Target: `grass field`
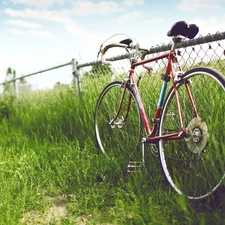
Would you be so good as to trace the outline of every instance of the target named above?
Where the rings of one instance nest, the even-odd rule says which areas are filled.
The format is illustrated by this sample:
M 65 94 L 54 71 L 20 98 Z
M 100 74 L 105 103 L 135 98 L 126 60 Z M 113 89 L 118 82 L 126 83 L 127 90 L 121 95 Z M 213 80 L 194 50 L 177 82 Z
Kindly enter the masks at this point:
M 175 193 L 165 182 L 158 159 L 147 153 L 149 167 L 144 168 L 138 173 L 130 175 L 119 170 L 115 164 L 100 153 L 96 146 L 94 135 L 93 115 L 96 102 L 101 90 L 109 81 L 106 76 L 100 83 L 98 79 L 87 79 L 83 84 L 83 92 L 79 98 L 75 96 L 72 89 L 68 87 L 58 87 L 53 90 L 21 96 L 20 100 L 16 100 L 8 109 L 9 116 L 5 117 L 5 111 L 2 111 L 0 156 L 0 178 L 1 182 L 0 193 L 0 224 L 16 225 L 21 224 L 133 224 L 194 224 L 198 225 L 209 224 L 225 224 L 225 216 L 224 212 L 225 202 L 224 193 L 220 192 L 215 198 L 206 200 L 201 202 L 189 201 Z

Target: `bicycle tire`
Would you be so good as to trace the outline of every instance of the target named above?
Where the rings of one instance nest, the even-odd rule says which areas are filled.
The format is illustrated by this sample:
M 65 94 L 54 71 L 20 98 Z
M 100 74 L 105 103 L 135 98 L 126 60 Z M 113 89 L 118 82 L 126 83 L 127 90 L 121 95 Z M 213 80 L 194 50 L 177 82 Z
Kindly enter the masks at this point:
M 192 69 L 184 74 L 177 86 L 184 126 L 191 132 L 181 140 L 165 141 L 160 140 L 159 145 L 159 154 L 162 168 L 167 179 L 171 186 L 180 194 L 184 195 L 190 199 L 202 199 L 209 196 L 222 184 L 224 184 L 225 170 L 225 153 L 224 130 L 222 123 L 224 123 L 225 100 L 225 80 L 223 75 L 217 71 L 213 69 L 202 67 Z M 175 96 L 173 87 L 168 94 L 162 110 L 159 128 L 159 135 L 163 135 L 178 132 L 180 128 Z M 189 86 L 198 111 L 198 119 L 195 115 L 185 87 L 185 82 L 190 82 Z
M 132 88 L 127 84 L 124 100 L 121 107 L 120 113 L 113 125 L 110 125 L 110 122 L 114 119 L 120 102 L 122 91 L 124 90 L 124 86 L 123 82 L 119 81 L 114 81 L 106 86 L 101 93 L 99 97 L 96 105 L 94 118 L 95 130 L 95 135 L 98 146 L 103 153 L 107 155 L 108 158 L 116 160 L 118 165 L 119 164 L 126 166 L 130 160 L 135 160 L 138 151 L 136 151 L 141 143 L 140 141 L 141 137 L 141 132 L 142 128 L 141 119 L 136 97 Z M 128 99 L 131 94 L 131 103 L 129 112 L 128 116 L 123 123 L 126 113 Z

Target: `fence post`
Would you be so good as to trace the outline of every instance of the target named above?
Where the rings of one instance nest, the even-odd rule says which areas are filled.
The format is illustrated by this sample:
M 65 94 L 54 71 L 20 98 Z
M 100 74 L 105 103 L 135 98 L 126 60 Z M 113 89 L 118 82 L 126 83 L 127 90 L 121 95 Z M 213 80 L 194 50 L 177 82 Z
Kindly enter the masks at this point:
M 77 67 L 78 62 L 73 58 L 72 59 L 72 63 L 71 61 L 72 69 L 73 78 L 75 93 L 79 95 L 80 93 L 80 84 L 79 75 L 79 71 Z

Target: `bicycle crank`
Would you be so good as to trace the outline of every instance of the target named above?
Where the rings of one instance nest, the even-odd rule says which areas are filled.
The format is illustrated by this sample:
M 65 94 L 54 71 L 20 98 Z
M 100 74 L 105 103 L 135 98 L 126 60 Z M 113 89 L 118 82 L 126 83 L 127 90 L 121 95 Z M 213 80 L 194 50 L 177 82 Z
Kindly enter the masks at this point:
M 187 127 L 187 135 L 185 139 L 185 140 L 187 144 L 188 148 L 192 153 L 199 154 L 205 149 L 208 143 L 209 137 L 208 128 L 206 124 L 206 122 L 202 121 L 201 118 L 197 117 L 194 117 L 190 122 Z

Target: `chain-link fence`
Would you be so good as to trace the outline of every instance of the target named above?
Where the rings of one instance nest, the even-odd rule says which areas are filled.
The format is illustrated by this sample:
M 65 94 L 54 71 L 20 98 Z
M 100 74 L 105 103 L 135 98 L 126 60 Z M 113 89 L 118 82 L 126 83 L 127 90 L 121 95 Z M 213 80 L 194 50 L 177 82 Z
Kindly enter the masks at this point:
M 29 83 L 29 77 L 38 75 L 40 79 L 43 73 L 46 75 L 50 70 L 58 70 L 63 67 L 68 67 L 67 78 L 68 81 L 66 83 L 73 86 L 76 93 L 82 91 L 82 82 L 85 82 L 84 76 L 87 77 L 91 76 L 96 77 L 103 76 L 107 73 L 111 72 L 112 76 L 111 80 L 121 79 L 128 74 L 130 62 L 128 54 L 125 54 L 109 58 L 108 60 L 113 62 L 109 70 L 107 67 L 102 66 L 100 61 L 96 61 L 80 64 L 76 60 L 72 59 L 70 62 L 44 70 L 22 76 L 0 84 L 0 90 L 3 90 L 6 83 L 11 83 L 10 86 L 18 96 L 22 92 L 30 92 L 34 90 Z M 212 35 L 203 36 L 190 40 L 185 40 L 177 45 L 177 50 L 180 62 L 184 70 L 184 71 L 197 66 L 208 66 L 216 69 L 225 75 L 225 32 L 218 32 Z M 146 89 L 150 87 L 152 88 L 156 88 L 160 78 L 159 74 L 163 72 L 165 68 L 167 60 L 163 59 L 150 64 L 154 71 L 149 76 L 143 67 L 138 67 L 136 71 L 137 75 L 142 74 L 142 80 L 146 81 L 141 83 L 143 84 L 142 89 Z M 146 57 L 150 57 L 158 55 L 163 52 L 170 50 L 172 43 L 159 45 L 150 48 L 150 54 Z M 21 79 L 23 79 L 26 78 L 26 84 L 21 83 Z M 153 94 L 150 88 L 149 93 Z M 65 74 L 61 75 L 65 78 Z M 72 73 L 71 71 L 71 67 L 72 65 Z
M 204 66 L 213 68 L 225 75 L 225 33 L 219 33 L 219 32 L 213 35 L 201 36 L 197 38 L 190 40 L 186 40 L 182 42 L 177 45 L 177 50 L 179 62 L 183 68 L 184 72 L 192 68 L 200 66 Z M 139 85 L 139 89 L 145 109 L 147 115 L 154 116 L 155 111 L 159 97 L 162 82 L 161 78 L 161 74 L 165 72 L 166 65 L 168 60 L 166 58 L 150 63 L 150 66 L 154 69 L 149 75 L 147 70 L 140 66 L 136 68 L 136 75 L 140 80 Z M 112 75 L 110 80 L 108 82 L 111 80 L 120 80 L 128 76 L 130 65 L 129 55 L 126 54 L 106 59 L 112 62 L 110 69 Z M 87 63 L 77 66 L 80 76 L 87 76 L 102 77 L 106 76 L 109 72 L 104 65 L 101 65 L 100 62 L 93 62 L 91 63 Z M 145 57 L 147 58 L 159 55 L 171 49 L 172 43 L 165 45 L 161 45 L 155 46 L 150 49 L 150 54 Z M 80 79 L 81 81 L 85 82 L 85 79 Z
M 225 54 L 225 32 L 218 32 L 213 35 L 209 34 L 206 36 L 201 36 L 197 38 L 190 40 L 183 41 L 177 45 L 177 50 L 179 57 L 180 62 L 184 70 L 188 70 L 188 69 L 202 65 L 203 66 L 209 66 L 215 68 L 223 73 L 224 68 L 225 66 L 224 62 Z M 106 59 L 113 62 L 112 67 L 113 73 L 118 75 L 123 73 L 127 73 L 129 69 L 129 56 L 130 55 L 126 54 Z M 84 75 L 95 76 L 99 76 L 99 74 L 103 74 L 105 70 L 101 66 L 97 72 L 96 68 L 93 74 L 92 67 L 99 64 L 99 61 L 89 62 L 91 63 L 78 64 L 78 67 L 80 79 Z M 150 48 L 150 54 L 146 57 L 150 57 L 158 55 L 163 52 L 167 51 L 171 49 L 172 43 L 167 44 L 159 45 Z M 154 74 L 164 70 L 166 65 L 167 60 L 163 59 L 155 62 L 151 65 L 153 68 Z M 139 72 L 143 72 L 142 66 L 136 70 Z
M 79 82 L 74 80 L 79 78 L 75 77 L 73 71 L 75 70 L 77 62 L 74 58 L 70 62 L 64 63 L 56 66 L 41 70 L 18 77 L 16 75 L 16 71 L 10 68 L 9 67 L 6 74 L 6 78 L 4 82 L 0 84 L 0 93 L 6 93 L 10 90 L 11 93 L 18 97 L 22 94 L 30 93 L 31 92 L 35 94 L 45 90 L 51 89 L 60 85 L 76 85 L 75 90 L 77 90 L 78 85 L 76 84 Z

